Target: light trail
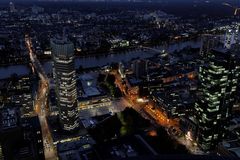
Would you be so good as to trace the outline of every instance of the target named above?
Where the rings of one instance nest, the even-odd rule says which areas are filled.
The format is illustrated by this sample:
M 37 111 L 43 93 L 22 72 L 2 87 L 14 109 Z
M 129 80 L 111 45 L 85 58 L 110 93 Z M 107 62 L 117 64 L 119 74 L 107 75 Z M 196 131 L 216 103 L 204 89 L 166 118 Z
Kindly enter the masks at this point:
M 49 81 L 47 76 L 36 56 L 32 48 L 32 43 L 29 35 L 25 35 L 25 40 L 29 55 L 31 61 L 35 69 L 35 70 L 38 74 L 40 79 L 39 86 L 37 93 L 37 97 L 36 95 L 34 110 L 35 108 L 35 113 L 38 115 L 41 127 L 42 133 L 43 142 L 44 146 L 44 151 L 45 159 L 48 160 L 56 160 L 58 159 L 56 149 L 53 143 L 53 141 L 51 133 L 46 118 L 48 113 L 47 110 L 47 104 L 49 89 Z
M 111 74 L 113 74 L 115 77 L 115 83 L 124 95 L 129 104 L 131 104 L 131 107 L 137 111 L 141 116 L 151 121 L 151 123 L 155 125 L 156 124 L 167 128 L 172 126 L 177 127 L 178 125 L 178 121 L 176 120 L 168 119 L 161 111 L 156 109 L 154 110 L 152 109 L 153 107 L 146 103 L 146 104 L 141 105 L 137 102 L 138 96 L 130 95 L 131 93 L 127 91 L 126 90 L 126 85 L 125 87 L 122 83 L 121 76 L 116 72 L 118 71 L 112 71 Z

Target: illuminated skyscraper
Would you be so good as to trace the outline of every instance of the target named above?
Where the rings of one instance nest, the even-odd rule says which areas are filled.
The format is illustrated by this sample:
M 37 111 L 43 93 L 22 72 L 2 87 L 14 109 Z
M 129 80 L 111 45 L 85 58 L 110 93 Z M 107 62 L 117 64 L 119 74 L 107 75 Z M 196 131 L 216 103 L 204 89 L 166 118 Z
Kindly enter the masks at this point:
M 208 61 L 204 65 L 200 67 L 199 72 L 199 79 L 201 84 L 199 90 L 201 94 L 200 95 L 195 105 L 196 109 L 196 118 L 199 127 L 197 140 L 200 147 L 204 150 L 209 150 L 214 149 L 216 145 L 220 142 L 225 135 L 226 128 L 228 127 L 228 123 L 231 116 L 231 112 L 235 98 L 236 91 L 239 74 L 239 65 L 236 59 L 235 55 L 228 53 L 230 52 L 224 53 L 217 51 L 211 50 L 209 54 Z
M 235 25 L 228 29 L 227 30 L 225 35 L 225 39 L 224 46 L 225 48 L 230 49 L 232 45 L 238 43 L 239 39 L 238 40 L 239 36 L 238 38 L 239 34 L 239 28 L 238 24 L 235 24 Z
M 9 8 L 11 13 L 16 12 L 15 6 L 13 2 L 10 2 L 9 4 Z
M 61 124 L 63 129 L 67 131 L 72 131 L 78 128 L 79 125 L 77 107 L 77 101 L 76 80 L 76 75 L 74 67 L 74 48 L 73 44 L 64 37 L 58 37 L 51 40 L 52 54 L 54 64 L 53 69 L 53 73 L 56 86 L 57 103 L 59 110 L 59 115 Z

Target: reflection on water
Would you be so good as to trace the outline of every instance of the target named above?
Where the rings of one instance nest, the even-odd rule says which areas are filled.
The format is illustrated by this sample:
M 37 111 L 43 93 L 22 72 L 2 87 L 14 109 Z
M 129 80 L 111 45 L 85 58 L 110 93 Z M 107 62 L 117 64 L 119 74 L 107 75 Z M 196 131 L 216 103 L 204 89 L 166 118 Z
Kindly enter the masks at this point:
M 110 64 L 114 62 L 118 62 L 123 61 L 127 62 L 135 58 L 147 58 L 151 57 L 157 53 L 152 51 L 145 52 L 140 50 L 136 50 L 134 51 L 133 51 L 122 53 L 115 54 L 103 55 L 95 57 L 76 58 L 75 63 L 75 67 L 78 68 L 81 66 L 85 68 L 94 67 L 98 67 Z M 30 68 L 26 65 L 11 65 L 13 66 L 4 67 L 0 67 L 0 79 L 8 78 L 9 77 L 13 74 L 21 75 L 25 75 L 30 73 Z M 174 44 L 172 44 L 166 47 L 163 46 L 155 47 L 155 49 L 163 50 L 164 49 L 168 51 L 168 52 L 172 52 L 176 50 L 180 50 L 184 48 L 185 47 L 190 46 L 194 48 L 196 48 L 200 46 L 200 42 L 199 40 L 197 41 L 190 41 Z M 52 72 L 52 65 L 51 61 L 47 61 L 49 62 L 44 62 L 43 66 L 47 74 Z

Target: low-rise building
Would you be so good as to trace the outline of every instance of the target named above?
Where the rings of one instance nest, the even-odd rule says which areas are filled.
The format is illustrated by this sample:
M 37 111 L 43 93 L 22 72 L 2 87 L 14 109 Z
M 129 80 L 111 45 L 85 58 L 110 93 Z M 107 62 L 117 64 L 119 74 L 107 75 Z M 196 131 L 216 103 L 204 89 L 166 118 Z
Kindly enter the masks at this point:
M 98 86 L 97 82 L 97 78 L 98 74 L 94 73 L 85 73 L 87 74 L 83 74 L 78 77 L 77 85 L 78 87 L 78 106 L 79 114 L 80 118 L 87 118 L 95 116 L 100 115 L 106 114 L 110 112 L 110 108 L 112 104 L 112 99 Z

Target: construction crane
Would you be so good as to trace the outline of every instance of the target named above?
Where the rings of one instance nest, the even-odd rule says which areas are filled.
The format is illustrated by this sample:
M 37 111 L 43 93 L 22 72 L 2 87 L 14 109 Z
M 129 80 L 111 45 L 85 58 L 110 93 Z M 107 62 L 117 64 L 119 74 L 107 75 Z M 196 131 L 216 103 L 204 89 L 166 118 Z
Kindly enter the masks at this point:
M 234 9 L 234 15 L 235 17 L 238 13 L 239 10 L 240 12 L 240 7 L 234 6 L 228 3 L 223 3 L 224 6 L 226 6 L 230 7 Z

